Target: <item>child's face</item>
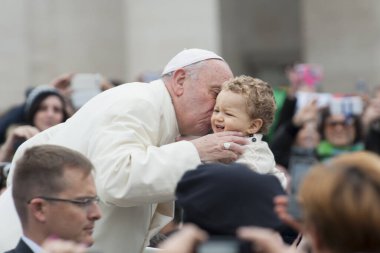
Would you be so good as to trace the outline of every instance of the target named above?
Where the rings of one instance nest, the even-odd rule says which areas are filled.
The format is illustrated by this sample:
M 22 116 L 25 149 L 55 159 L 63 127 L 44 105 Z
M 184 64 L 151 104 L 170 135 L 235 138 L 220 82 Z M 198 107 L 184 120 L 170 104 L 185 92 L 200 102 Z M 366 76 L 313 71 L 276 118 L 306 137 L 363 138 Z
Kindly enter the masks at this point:
M 253 123 L 248 114 L 247 109 L 245 98 L 240 94 L 229 91 L 222 90 L 217 97 L 216 102 L 213 113 L 211 119 L 211 123 L 213 132 L 234 131 L 242 132 L 248 135 L 248 134 L 252 133 L 251 124 Z

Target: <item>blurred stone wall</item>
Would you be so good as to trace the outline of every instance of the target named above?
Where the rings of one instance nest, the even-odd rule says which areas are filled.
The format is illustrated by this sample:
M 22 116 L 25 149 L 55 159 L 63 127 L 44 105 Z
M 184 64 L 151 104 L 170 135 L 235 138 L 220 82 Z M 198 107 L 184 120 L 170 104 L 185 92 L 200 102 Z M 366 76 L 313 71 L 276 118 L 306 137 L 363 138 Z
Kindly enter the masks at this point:
M 46 83 L 60 74 L 70 72 L 97 72 L 109 77 L 123 80 L 127 82 L 136 80 L 140 74 L 148 72 L 157 74 L 174 54 L 185 48 L 198 47 L 215 51 L 223 56 L 230 64 L 235 74 L 250 74 L 264 79 L 275 85 L 282 85 L 286 83 L 283 71 L 284 65 L 298 61 L 317 63 L 323 65 L 325 72 L 324 90 L 329 91 L 354 91 L 357 80 L 364 80 L 369 87 L 380 84 L 380 39 L 380 1 L 376 0 L 320 0 L 207 0 L 180 1 L 162 0 L 111 0 L 0 0 L 0 111 L 23 100 L 26 87 Z
M 135 80 L 143 71 L 156 71 L 160 73 L 167 62 L 178 52 L 186 48 L 201 48 L 210 50 L 220 53 L 220 37 L 219 2 L 216 0 L 196 0 L 188 1 L 182 0 L 178 1 L 168 0 L 141 0 L 137 1 L 133 0 L 128 0 L 125 9 L 125 30 L 126 52 L 125 56 L 126 62 L 126 75 L 131 80 Z
M 363 1 L 349 0 L 334 0 L 326 1 L 304 0 L 302 3 L 302 22 L 303 40 L 302 50 L 306 61 L 318 63 L 323 65 L 325 74 L 324 89 L 332 92 L 355 91 L 357 81 L 362 80 L 366 82 L 369 90 L 373 86 L 380 85 L 380 1 L 376 0 L 367 0 Z
M 125 81 L 135 81 L 140 74 L 149 71 L 160 72 L 169 59 L 182 49 L 194 47 L 206 48 L 220 53 L 219 18 L 218 0 L 205 1 L 201 0 L 186 1 L 154 0 L 111 0 L 0 0 L 0 112 L 4 110 L 13 104 L 23 102 L 24 92 L 27 87 L 46 83 L 62 73 L 72 72 L 85 73 L 100 73 L 108 77 Z
M 231 66 L 235 75 L 246 74 L 255 76 L 265 80 L 275 86 L 282 85 L 287 82 L 283 73 L 285 66 L 302 59 L 300 15 L 300 11 L 299 0 L 241 0 L 237 1 L 221 0 L 222 47 L 224 56 Z

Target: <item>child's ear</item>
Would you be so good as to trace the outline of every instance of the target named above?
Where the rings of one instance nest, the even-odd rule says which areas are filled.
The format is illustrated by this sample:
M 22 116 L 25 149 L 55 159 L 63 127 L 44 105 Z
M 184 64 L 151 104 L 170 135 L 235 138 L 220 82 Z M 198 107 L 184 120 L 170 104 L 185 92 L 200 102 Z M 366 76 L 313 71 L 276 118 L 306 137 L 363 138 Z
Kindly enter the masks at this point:
M 250 127 L 247 132 L 250 134 L 254 134 L 258 132 L 261 128 L 263 124 L 263 120 L 261 119 L 255 119 L 251 121 L 251 123 Z

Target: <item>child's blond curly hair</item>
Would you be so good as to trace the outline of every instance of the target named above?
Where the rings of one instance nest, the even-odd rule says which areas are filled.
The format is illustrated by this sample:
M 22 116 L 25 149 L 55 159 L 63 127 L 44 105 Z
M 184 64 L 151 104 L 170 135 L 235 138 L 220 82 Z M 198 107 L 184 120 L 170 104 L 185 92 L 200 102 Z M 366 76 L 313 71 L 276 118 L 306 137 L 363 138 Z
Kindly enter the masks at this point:
M 242 75 L 226 81 L 223 85 L 222 90 L 231 91 L 238 94 L 242 94 L 246 98 L 247 110 L 249 115 L 251 119 L 258 119 L 258 118 L 263 120 L 263 124 L 258 133 L 266 134 L 268 132 L 269 128 L 273 121 L 276 107 L 273 90 L 269 84 L 259 79 L 248 76 Z

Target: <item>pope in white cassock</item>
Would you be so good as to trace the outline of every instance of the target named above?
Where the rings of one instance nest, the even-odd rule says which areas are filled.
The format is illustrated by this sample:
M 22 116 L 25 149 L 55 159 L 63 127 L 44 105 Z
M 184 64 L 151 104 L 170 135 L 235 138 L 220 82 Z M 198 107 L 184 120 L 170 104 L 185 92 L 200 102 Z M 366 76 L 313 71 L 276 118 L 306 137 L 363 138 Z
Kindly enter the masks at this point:
M 226 62 L 219 56 L 212 52 L 199 49 L 187 49 L 176 55 L 166 66 L 161 79 L 148 83 L 129 83 L 108 90 L 93 98 L 68 120 L 37 135 L 23 144 L 14 157 L 13 166 L 26 148 L 40 144 L 52 144 L 61 145 L 79 151 L 90 159 L 95 167 L 95 180 L 103 216 L 101 220 L 97 222 L 94 233 L 95 243 L 92 247 L 100 252 L 129 253 L 142 252 L 147 245 L 150 238 L 172 219 L 173 211 L 174 190 L 178 181 L 184 172 L 195 167 L 204 161 L 215 161 L 222 158 L 236 160 L 243 151 L 244 139 L 238 132 L 227 132 L 210 134 L 210 119 L 221 84 L 232 77 L 232 73 Z M 14 248 L 23 232 L 13 204 L 10 190 L 18 185 L 11 186 L 13 172 L 11 168 L 6 192 L 0 196 L 0 252 Z M 175 141 L 178 136 L 204 136 L 191 140 Z M 226 142 L 231 143 L 228 149 L 224 148 Z

